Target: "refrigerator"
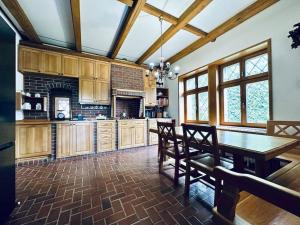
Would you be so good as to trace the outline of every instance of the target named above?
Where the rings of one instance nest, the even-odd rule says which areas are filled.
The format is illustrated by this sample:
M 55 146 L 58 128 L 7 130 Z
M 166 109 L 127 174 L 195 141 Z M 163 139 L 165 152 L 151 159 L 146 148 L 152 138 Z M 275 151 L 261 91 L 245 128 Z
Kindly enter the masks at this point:
M 0 15 L 0 225 L 4 222 L 15 207 L 15 200 L 16 196 L 15 191 L 16 187 L 15 186 L 15 144 L 15 96 L 16 58 L 16 52 L 15 33 Z

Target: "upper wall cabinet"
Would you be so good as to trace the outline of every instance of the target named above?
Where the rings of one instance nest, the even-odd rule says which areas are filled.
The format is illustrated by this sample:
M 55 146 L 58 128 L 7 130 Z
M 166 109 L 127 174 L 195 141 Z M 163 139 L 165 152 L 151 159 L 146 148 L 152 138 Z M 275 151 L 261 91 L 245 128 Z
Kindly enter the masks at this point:
M 42 58 L 42 51 L 29 48 L 28 48 L 23 47 L 19 49 L 19 70 L 23 72 L 23 71 L 32 72 L 41 72 Z
M 80 73 L 80 77 L 83 78 L 95 78 L 96 76 L 96 61 L 91 59 L 81 58 L 79 60 Z
M 79 73 L 79 61 L 78 57 L 74 56 L 66 55 L 62 55 L 62 74 L 65 76 L 74 77 L 78 77 Z
M 62 61 L 62 55 L 58 53 L 46 51 L 43 51 L 42 54 L 42 73 L 54 75 L 62 75 L 61 65 Z
M 99 81 L 110 82 L 110 67 L 109 63 L 99 62 L 97 62 L 96 65 L 96 79 L 97 79 L 101 80 Z

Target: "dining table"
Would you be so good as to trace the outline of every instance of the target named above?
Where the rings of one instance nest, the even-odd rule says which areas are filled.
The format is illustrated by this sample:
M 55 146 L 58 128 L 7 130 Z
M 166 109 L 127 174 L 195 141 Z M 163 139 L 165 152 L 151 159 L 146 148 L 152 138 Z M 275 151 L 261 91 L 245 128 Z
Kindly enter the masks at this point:
M 247 157 L 253 158 L 255 162 L 255 175 L 259 177 L 265 178 L 268 174 L 268 162 L 281 154 L 290 150 L 294 148 L 299 144 L 299 140 L 290 138 L 279 137 L 256 134 L 236 132 L 220 130 L 217 130 L 217 135 L 219 147 L 223 152 L 232 154 L 233 158 L 234 170 L 237 172 L 244 172 L 244 158 Z M 177 139 L 183 140 L 183 131 L 182 127 L 175 127 L 176 135 Z M 157 128 L 149 129 L 149 133 L 150 132 L 158 134 Z M 201 139 L 201 136 L 195 138 Z

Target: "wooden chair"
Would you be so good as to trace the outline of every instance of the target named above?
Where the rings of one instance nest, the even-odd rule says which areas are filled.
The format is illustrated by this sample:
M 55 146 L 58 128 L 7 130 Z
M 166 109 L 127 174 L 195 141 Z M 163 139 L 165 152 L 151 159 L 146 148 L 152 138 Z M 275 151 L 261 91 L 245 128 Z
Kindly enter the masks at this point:
M 268 121 L 267 124 L 267 135 L 274 136 L 290 138 L 298 139 L 299 141 L 300 142 L 300 121 Z M 285 159 L 291 161 L 300 161 L 300 143 L 299 144 L 299 145 L 293 149 L 279 156 L 279 158 Z
M 228 161 L 220 156 L 220 151 L 218 145 L 216 126 L 200 125 L 182 124 L 183 128 L 184 140 L 184 144 L 187 158 L 186 163 L 186 170 L 185 191 L 185 195 L 189 197 L 189 190 L 191 184 L 198 181 L 202 179 L 207 181 L 217 188 L 220 184 L 215 182 L 211 177 L 214 177 L 214 166 L 222 166 L 232 170 L 233 164 Z M 195 156 L 191 154 L 191 149 L 196 149 L 202 153 Z M 198 171 L 199 176 L 195 178 L 194 171 Z M 215 191 L 215 200 L 218 195 L 217 191 Z M 193 180 L 190 178 L 193 177 Z
M 233 172 L 225 168 L 217 166 L 214 170 L 215 175 L 218 182 L 223 181 L 223 185 L 218 187 L 219 189 L 220 187 L 219 196 L 217 200 L 217 206 L 213 210 L 213 220 L 215 224 L 221 225 L 244 224 L 242 225 L 250 224 L 245 220 L 248 218 L 242 218 L 238 215 L 236 215 L 236 211 L 237 205 L 239 201 L 240 195 L 240 190 L 246 191 L 270 203 L 299 217 L 300 215 L 300 193 L 252 175 L 244 174 Z M 260 213 L 265 213 L 265 216 L 273 216 L 273 214 L 265 211 Z M 275 224 L 277 224 L 276 221 L 271 221 Z M 253 207 L 257 207 L 255 204 Z
M 160 152 L 159 159 L 159 172 L 162 173 L 163 171 L 163 162 L 166 157 L 167 156 L 175 160 L 175 166 L 174 164 L 175 169 L 174 178 L 174 184 L 177 185 L 178 183 L 179 177 L 184 176 L 185 174 L 185 165 L 181 165 L 181 160 L 186 158 L 182 143 L 176 138 L 175 123 L 174 121 L 170 122 L 157 122 L 158 133 L 159 141 L 159 148 L 158 146 Z M 179 172 L 182 171 L 182 173 Z

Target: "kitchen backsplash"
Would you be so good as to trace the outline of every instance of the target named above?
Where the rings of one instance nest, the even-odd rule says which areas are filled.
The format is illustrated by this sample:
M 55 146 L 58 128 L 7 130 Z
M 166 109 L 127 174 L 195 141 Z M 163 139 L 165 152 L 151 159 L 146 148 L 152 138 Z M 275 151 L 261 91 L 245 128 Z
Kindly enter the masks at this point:
M 32 93 L 30 94 L 40 93 L 42 97 L 48 97 L 48 110 L 49 108 L 49 91 L 54 88 L 64 88 L 72 91 L 72 111 L 73 117 L 80 114 L 87 118 L 93 118 L 100 114 L 110 117 L 111 113 L 111 106 L 101 105 L 83 105 L 79 104 L 79 80 L 76 78 L 68 78 L 64 77 L 34 74 L 24 74 L 24 91 Z M 24 111 L 24 119 L 45 119 L 49 118 L 49 110 L 46 112 Z

